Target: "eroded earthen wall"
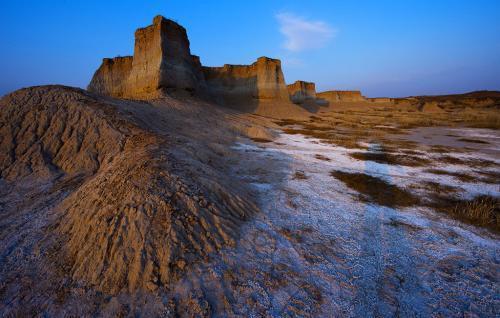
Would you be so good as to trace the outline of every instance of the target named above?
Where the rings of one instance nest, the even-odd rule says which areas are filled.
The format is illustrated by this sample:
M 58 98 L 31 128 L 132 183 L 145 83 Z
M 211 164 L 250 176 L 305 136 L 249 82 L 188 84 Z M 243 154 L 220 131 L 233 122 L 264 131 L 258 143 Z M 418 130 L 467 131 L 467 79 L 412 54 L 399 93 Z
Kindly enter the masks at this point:
M 126 90 L 127 81 L 126 80 L 129 76 L 132 66 L 133 56 L 128 56 L 126 57 L 118 57 L 111 59 L 105 58 L 97 71 L 88 87 L 89 91 L 97 92 L 104 95 L 119 97 L 123 97 Z
M 317 93 L 316 96 L 321 99 L 334 103 L 339 102 L 355 102 L 366 101 L 365 97 L 363 96 L 362 95 L 360 91 L 327 91 L 325 92 Z
M 211 95 L 220 103 L 244 103 L 253 100 L 277 100 L 288 101 L 289 97 L 281 67 L 281 63 L 279 60 L 262 57 L 251 65 L 229 65 L 227 64 L 222 67 L 203 67 L 203 72 L 208 89 Z
M 296 82 L 287 86 L 287 87 L 291 101 L 295 103 L 301 103 L 307 100 L 312 100 L 316 98 L 315 84 L 310 82 L 300 81 L 296 81 Z
M 91 91 L 106 95 L 117 97 L 144 99 L 159 97 L 170 90 L 180 89 L 194 92 L 205 89 L 205 84 L 198 56 L 191 55 L 186 30 L 173 21 L 158 16 L 153 19 L 153 24 L 147 27 L 139 29 L 135 32 L 135 39 L 134 56 L 126 59 L 127 72 L 123 71 L 125 68 L 121 62 L 110 63 L 109 59 L 105 59 L 102 65 L 96 72 L 88 88 Z

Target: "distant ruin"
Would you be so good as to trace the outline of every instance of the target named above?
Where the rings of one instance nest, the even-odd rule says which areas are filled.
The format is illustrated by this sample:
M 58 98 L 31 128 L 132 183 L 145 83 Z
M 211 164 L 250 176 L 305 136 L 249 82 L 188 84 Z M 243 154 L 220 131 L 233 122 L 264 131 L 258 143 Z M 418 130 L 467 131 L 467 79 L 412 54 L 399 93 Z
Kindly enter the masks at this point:
M 302 103 L 308 100 L 316 100 L 316 94 L 315 83 L 302 81 L 296 81 L 296 82 L 287 86 L 288 91 L 291 101 L 295 103 Z
M 321 99 L 325 100 L 331 103 L 344 102 L 365 102 L 366 98 L 362 95 L 360 91 L 339 91 L 333 90 L 335 91 L 327 91 L 319 93 L 316 94 L 317 97 Z

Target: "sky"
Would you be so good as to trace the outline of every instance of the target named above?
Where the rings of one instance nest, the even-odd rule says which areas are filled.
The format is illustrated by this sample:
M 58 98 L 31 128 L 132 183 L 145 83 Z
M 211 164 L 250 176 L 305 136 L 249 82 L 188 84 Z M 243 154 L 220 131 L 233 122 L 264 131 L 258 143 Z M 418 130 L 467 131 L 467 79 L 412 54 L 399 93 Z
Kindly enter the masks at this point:
M 151 24 L 153 17 L 159 14 L 176 21 L 187 29 L 192 53 L 200 56 L 203 65 L 218 66 L 225 64 L 252 64 L 260 55 L 281 59 L 286 82 L 291 84 L 296 80 L 316 82 L 317 91 L 337 89 L 347 90 L 360 89 L 368 97 L 427 95 L 458 93 L 476 90 L 500 90 L 500 0 L 380 0 L 364 1 L 350 0 L 268 1 L 112 0 L 103 1 L 91 0 L 0 0 L 0 96 L 21 87 L 49 84 L 61 84 L 85 88 L 104 57 L 132 55 L 135 29 Z

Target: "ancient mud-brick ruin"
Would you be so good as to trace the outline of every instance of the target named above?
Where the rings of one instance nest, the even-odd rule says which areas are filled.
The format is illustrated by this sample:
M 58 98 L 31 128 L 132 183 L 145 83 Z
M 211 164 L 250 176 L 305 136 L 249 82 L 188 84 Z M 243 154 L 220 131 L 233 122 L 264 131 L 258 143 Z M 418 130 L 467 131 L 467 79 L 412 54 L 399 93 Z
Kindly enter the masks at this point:
M 199 57 L 191 54 L 189 41 L 185 28 L 173 21 L 156 15 L 152 25 L 138 29 L 135 33 L 134 56 L 105 58 L 93 77 L 88 87 L 89 91 L 118 98 L 141 99 L 152 99 L 161 97 L 174 92 L 181 92 L 206 98 L 224 105 L 253 104 L 259 105 L 277 103 L 285 105 L 291 101 L 298 104 L 306 102 L 319 103 L 357 102 L 366 101 L 359 91 L 329 91 L 317 94 L 314 83 L 299 81 L 287 86 L 282 70 L 280 60 L 262 57 L 250 65 L 225 65 L 221 67 L 212 67 L 202 66 Z
M 156 98 L 175 90 L 182 90 L 203 96 L 209 96 L 221 103 L 236 102 L 244 102 L 252 99 L 261 100 L 289 100 L 286 85 L 279 60 L 262 57 L 251 65 L 225 65 L 221 67 L 202 67 L 199 57 L 191 54 L 188 37 L 185 29 L 173 21 L 158 16 L 153 19 L 153 24 L 145 28 L 138 29 L 135 34 L 135 43 L 134 56 L 118 57 L 111 59 L 105 58 L 97 71 L 88 87 L 89 91 L 120 98 L 147 99 Z

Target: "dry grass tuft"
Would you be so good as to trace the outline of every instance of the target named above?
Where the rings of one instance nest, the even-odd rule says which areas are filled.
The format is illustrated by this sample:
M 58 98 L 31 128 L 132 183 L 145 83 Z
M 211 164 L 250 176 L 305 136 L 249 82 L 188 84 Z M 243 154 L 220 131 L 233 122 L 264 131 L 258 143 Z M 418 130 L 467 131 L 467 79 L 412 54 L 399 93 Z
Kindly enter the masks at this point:
M 441 195 L 437 194 L 431 197 L 431 201 L 427 205 L 433 208 L 437 211 L 448 215 L 463 222 L 491 229 L 497 232 L 500 232 L 500 202 L 499 198 L 494 197 L 487 195 L 478 196 L 469 200 L 464 200 L 453 196 Z
M 464 219 L 469 222 L 476 225 L 492 228 L 496 230 L 500 230 L 500 201 L 496 198 L 489 196 L 480 196 L 471 200 L 460 202 L 450 209 L 449 213 L 461 219 Z

